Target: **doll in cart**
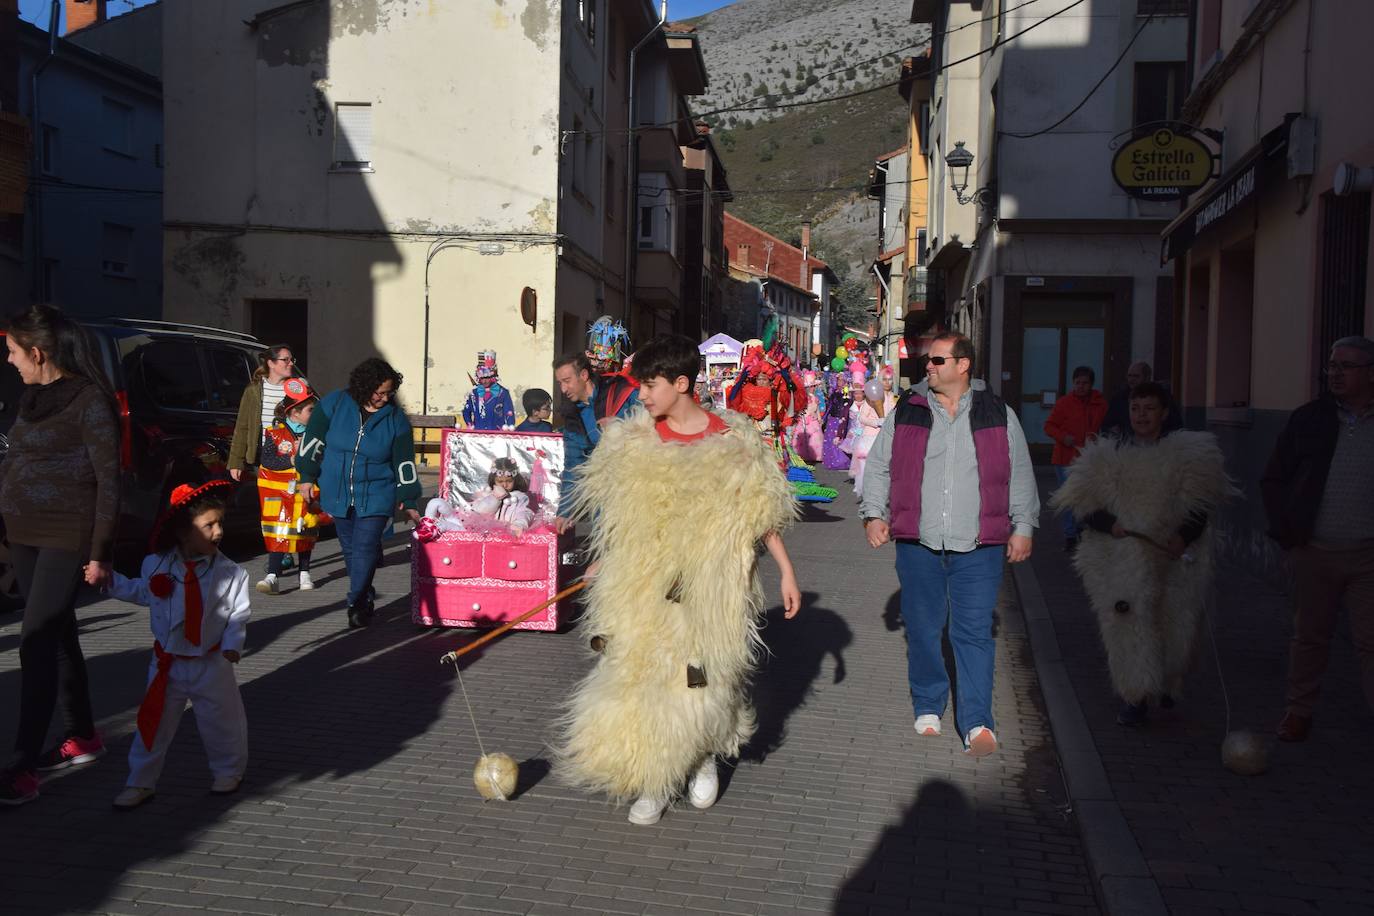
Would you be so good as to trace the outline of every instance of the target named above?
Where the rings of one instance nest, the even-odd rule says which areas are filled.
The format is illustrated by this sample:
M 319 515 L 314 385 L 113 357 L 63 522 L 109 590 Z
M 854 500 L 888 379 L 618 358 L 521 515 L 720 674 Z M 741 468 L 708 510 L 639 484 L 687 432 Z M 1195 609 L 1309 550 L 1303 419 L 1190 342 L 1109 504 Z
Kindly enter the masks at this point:
M 532 508 L 529 483 L 512 458 L 502 457 L 494 461 L 485 487 L 475 492 L 469 500 L 463 500 L 461 496 L 454 497 L 461 505 L 442 498 L 431 499 L 425 510 L 425 517 L 433 520 L 438 531 L 492 531 L 520 535 L 534 523 L 536 516 Z
M 439 496 L 428 503 L 415 532 L 412 556 L 412 608 L 414 621 L 425 626 L 489 627 L 507 622 L 557 593 L 562 553 L 555 526 L 562 469 L 562 439 L 559 434 L 451 429 L 443 431 Z M 554 604 L 546 614 L 519 625 L 519 629 L 556 629 L 559 607 Z

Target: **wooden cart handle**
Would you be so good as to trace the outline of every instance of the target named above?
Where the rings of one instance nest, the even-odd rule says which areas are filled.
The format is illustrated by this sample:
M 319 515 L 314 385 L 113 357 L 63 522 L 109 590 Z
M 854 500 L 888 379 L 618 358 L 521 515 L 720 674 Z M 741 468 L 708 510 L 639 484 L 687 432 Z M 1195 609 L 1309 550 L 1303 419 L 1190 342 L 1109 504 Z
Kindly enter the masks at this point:
M 456 665 L 458 658 L 501 635 L 516 626 L 526 621 L 557 602 L 578 592 L 587 586 L 588 580 L 584 578 L 558 593 L 553 597 L 468 644 L 441 657 L 440 664 L 451 662 Z

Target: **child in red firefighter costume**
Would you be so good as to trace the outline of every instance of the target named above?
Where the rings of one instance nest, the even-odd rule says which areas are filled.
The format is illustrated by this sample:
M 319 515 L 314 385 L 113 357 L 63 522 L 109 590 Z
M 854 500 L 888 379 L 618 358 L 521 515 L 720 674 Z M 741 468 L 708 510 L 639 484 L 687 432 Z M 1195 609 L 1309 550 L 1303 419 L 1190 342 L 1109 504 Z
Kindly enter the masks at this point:
M 177 486 L 153 533 L 151 554 L 144 559 L 138 579 L 88 568 L 87 582 L 105 586 L 113 598 L 150 608 L 149 624 L 155 639 L 147 689 L 137 715 L 137 727 L 129 754 L 130 773 L 124 790 L 112 802 L 117 809 L 134 808 L 152 798 L 169 748 L 188 703 L 193 707 L 212 776 L 211 793 L 228 794 L 238 789 L 247 765 L 247 724 L 234 670 L 244 645 L 250 610 L 249 573 L 219 552 L 225 507 L 221 494 L 232 489 L 233 483 L 224 479 L 197 487 Z
M 268 574 L 256 586 L 257 590 L 266 594 L 278 595 L 284 560 L 291 552 L 297 555 L 300 590 L 314 589 L 309 571 L 313 547 L 318 537 L 319 525 L 329 520 L 315 501 L 307 502 L 297 491 L 299 480 L 294 464 L 301 437 L 319 399 L 302 378 L 290 378 L 283 383 L 285 396 L 275 409 L 275 422 L 264 433 L 264 440 L 259 450 L 258 483 L 261 529 L 268 556 Z
M 777 332 L 776 316 L 769 318 L 762 340 L 747 342 L 742 356 L 739 375 L 727 398 L 727 406 L 752 418 L 769 441 L 778 445 L 785 455 L 788 442 L 787 431 L 805 410 L 808 399 L 803 380 L 794 367 Z

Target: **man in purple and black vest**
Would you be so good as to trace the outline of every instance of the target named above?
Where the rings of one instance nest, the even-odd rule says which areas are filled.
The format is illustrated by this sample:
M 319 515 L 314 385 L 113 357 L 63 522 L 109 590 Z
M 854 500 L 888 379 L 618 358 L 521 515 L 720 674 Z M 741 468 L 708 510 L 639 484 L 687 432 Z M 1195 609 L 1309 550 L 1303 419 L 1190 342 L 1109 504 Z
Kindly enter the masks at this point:
M 980 758 L 996 751 L 992 712 L 995 650 L 991 623 L 1003 573 L 1003 555 L 1012 563 L 1028 560 L 1041 506 L 1027 445 L 1016 415 L 979 380 L 972 380 L 974 350 L 968 337 L 949 332 L 932 341 L 925 380 L 901 399 L 888 417 L 868 456 L 861 507 L 867 539 L 875 549 L 895 539 L 901 610 L 907 634 L 909 679 L 918 735 L 937 737 L 951 690 L 940 643 L 947 624 L 957 670 L 956 725 L 968 754 Z

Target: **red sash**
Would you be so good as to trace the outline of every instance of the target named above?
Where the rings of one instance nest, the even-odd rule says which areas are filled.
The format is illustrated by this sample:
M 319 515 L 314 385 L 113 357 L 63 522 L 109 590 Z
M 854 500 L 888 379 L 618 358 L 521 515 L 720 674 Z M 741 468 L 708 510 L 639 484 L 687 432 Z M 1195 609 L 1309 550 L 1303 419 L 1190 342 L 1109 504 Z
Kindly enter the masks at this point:
M 164 711 L 170 668 L 174 661 L 178 659 L 190 660 L 206 658 L 221 650 L 218 643 L 201 656 L 175 655 L 166 652 L 160 642 L 155 641 L 154 650 L 157 660 L 157 671 L 145 694 L 137 713 L 137 729 L 146 748 L 151 752 Z

